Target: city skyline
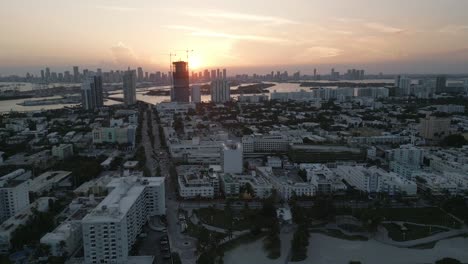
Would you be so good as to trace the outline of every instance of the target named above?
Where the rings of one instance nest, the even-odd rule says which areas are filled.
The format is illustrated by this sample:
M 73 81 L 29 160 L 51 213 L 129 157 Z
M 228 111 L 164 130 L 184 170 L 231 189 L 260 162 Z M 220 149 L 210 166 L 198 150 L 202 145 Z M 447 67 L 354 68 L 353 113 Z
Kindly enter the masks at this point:
M 186 59 L 186 49 L 192 50 L 189 61 L 194 68 L 201 69 L 219 67 L 229 67 L 232 73 L 268 71 L 275 68 L 293 71 L 300 70 L 308 74 L 315 67 L 323 74 L 331 69 L 363 68 L 370 73 L 463 73 L 468 71 L 468 25 L 464 11 L 468 6 L 468 2 L 460 0 L 438 1 L 387 2 L 379 1 L 359 1 L 351 3 L 340 0 L 326 2 L 312 1 L 300 1 L 290 5 L 275 1 L 271 2 L 259 1 L 254 2 L 240 1 L 233 3 L 175 1 L 170 3 L 160 3 L 149 1 L 82 1 L 72 4 L 60 1 L 46 0 L 39 3 L 21 1 L 1 3 L 0 14 L 4 18 L 0 24 L 0 34 L 7 36 L 0 46 L 0 75 L 23 74 L 41 69 L 46 65 L 52 69 L 64 69 L 76 64 L 91 69 L 100 68 L 104 70 L 112 68 L 141 67 L 152 71 L 169 69 L 169 52 L 179 54 L 174 59 Z M 24 12 L 25 7 L 36 12 Z M 431 13 L 431 19 L 424 15 Z

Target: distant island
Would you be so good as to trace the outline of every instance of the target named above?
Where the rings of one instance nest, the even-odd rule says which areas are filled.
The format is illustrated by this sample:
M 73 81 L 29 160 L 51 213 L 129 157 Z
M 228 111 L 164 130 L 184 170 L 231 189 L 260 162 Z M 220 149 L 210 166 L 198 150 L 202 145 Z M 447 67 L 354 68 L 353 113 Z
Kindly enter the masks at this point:
M 271 83 L 258 83 L 256 84 L 247 85 L 243 86 L 240 86 L 236 89 L 231 89 L 231 94 L 252 94 L 265 93 L 270 93 L 268 92 L 270 91 L 266 89 L 275 86 L 275 84 Z M 152 90 L 147 92 L 146 91 L 145 95 L 152 96 L 169 96 L 171 91 L 167 90 Z M 201 94 L 206 95 L 210 95 L 211 84 L 205 84 L 200 87 Z
M 357 88 L 362 87 L 376 87 L 389 86 L 393 84 L 388 83 L 364 83 L 344 82 L 326 82 L 328 83 L 320 82 L 301 82 L 300 85 L 302 87 L 328 87 L 332 86 L 341 87 L 353 87 Z

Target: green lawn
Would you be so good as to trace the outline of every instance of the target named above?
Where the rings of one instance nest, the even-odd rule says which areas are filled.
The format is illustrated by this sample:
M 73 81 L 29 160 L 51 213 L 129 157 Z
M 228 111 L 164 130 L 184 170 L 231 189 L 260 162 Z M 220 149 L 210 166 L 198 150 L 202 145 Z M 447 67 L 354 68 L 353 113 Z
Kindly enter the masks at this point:
M 385 221 L 400 221 L 411 222 L 420 224 L 435 225 L 445 226 L 451 228 L 460 228 L 461 225 L 457 221 L 447 214 L 440 209 L 435 207 L 429 207 L 427 208 L 400 208 L 382 209 L 378 209 L 378 213 L 385 217 Z
M 392 223 L 393 224 L 384 224 L 384 227 L 388 230 L 388 234 L 391 239 L 395 241 L 405 241 L 414 240 L 422 238 L 438 233 L 448 231 L 448 229 L 446 229 L 435 227 L 421 226 L 409 224 L 404 224 L 407 230 L 402 230 L 400 226 Z
M 352 210 L 347 208 L 339 210 L 336 215 L 352 214 L 358 218 L 364 211 L 370 212 L 374 215 L 383 217 L 385 221 L 396 221 L 411 222 L 420 224 L 445 226 L 449 228 L 460 228 L 461 224 L 457 220 L 453 218 L 449 215 L 445 213 L 440 209 L 436 207 L 428 207 L 424 208 L 389 208 L 367 209 L 356 209 Z

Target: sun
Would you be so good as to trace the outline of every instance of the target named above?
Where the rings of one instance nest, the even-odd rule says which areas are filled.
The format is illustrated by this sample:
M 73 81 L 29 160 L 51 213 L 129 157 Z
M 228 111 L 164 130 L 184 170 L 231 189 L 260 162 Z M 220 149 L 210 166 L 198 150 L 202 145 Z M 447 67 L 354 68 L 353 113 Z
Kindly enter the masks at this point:
M 189 59 L 189 65 L 190 69 L 199 69 L 202 65 L 202 59 L 198 56 L 191 56 Z

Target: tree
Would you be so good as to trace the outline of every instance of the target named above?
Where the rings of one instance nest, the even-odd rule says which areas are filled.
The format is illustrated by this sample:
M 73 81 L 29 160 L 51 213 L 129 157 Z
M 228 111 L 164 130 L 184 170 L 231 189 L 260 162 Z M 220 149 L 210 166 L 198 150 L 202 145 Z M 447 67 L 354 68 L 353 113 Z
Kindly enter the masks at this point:
M 459 134 L 453 134 L 455 135 L 450 135 L 446 137 L 442 140 L 442 146 L 444 146 L 460 148 L 463 146 L 468 144 L 468 142 L 463 135 Z
M 463 263 L 459 261 L 459 260 L 451 258 L 444 258 L 435 262 L 437 263 L 435 264 L 461 264 Z

